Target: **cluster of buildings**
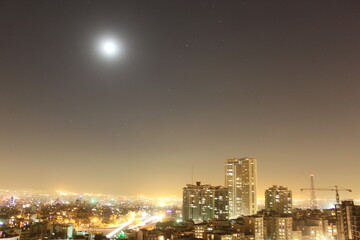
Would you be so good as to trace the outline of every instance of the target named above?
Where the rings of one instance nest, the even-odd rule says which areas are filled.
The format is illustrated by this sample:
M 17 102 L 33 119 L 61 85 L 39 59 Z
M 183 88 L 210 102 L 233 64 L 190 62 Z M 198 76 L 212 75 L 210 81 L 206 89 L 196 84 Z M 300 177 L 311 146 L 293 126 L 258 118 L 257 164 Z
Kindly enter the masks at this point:
M 109 229 L 108 232 L 115 226 L 121 225 L 131 217 L 135 218 L 145 216 L 144 217 L 163 214 L 165 208 L 169 210 L 166 216 L 180 215 L 181 208 L 173 204 L 172 200 L 161 202 L 166 205 L 163 207 L 159 207 L 157 202 L 150 203 L 147 199 L 115 199 L 110 203 L 107 198 L 102 200 L 91 198 L 86 199 L 82 198 L 75 198 L 63 195 L 56 197 L 54 201 L 42 202 L 43 198 L 38 198 L 37 195 L 31 197 L 29 193 L 26 198 L 3 195 L 0 194 L 0 240 L 11 240 L 50 239 L 91 239 L 97 234 L 105 234 L 104 229 Z
M 257 183 L 257 162 L 255 158 L 248 157 L 229 159 L 225 161 L 225 186 L 202 185 L 199 181 L 195 184 L 188 184 L 183 189 L 183 212 L 182 216 L 184 222 L 192 222 L 194 226 L 193 230 L 194 238 L 212 240 L 230 240 L 247 239 L 262 240 L 266 239 L 273 240 L 302 240 L 339 239 L 339 240 L 360 239 L 360 206 L 354 205 L 353 201 L 344 201 L 333 209 L 325 210 L 310 209 L 304 210 L 293 208 L 292 197 L 292 191 L 285 187 L 275 185 L 265 190 L 265 209 L 258 211 L 256 191 Z
M 23 197 L 14 197 L 0 194 L 0 240 L 64 239 L 109 239 L 148 240 L 195 240 L 199 239 L 210 240 L 324 240 L 328 239 L 345 240 L 360 239 L 360 206 L 355 205 L 353 201 L 343 201 L 335 205 L 334 209 L 304 209 L 294 208 L 292 191 L 283 186 L 274 185 L 265 190 L 265 205 L 259 209 L 257 203 L 257 161 L 253 157 L 229 159 L 225 161 L 225 184 L 221 186 L 214 186 L 197 182 L 193 184 L 188 184 L 183 188 L 182 209 L 177 199 L 148 199 L 143 197 L 129 200 L 108 196 L 91 196 L 79 197 L 75 194 L 60 192 L 55 196 L 25 194 Z M 113 230 L 119 228 L 116 233 L 109 235 Z M 158 219 L 153 222 L 145 219 Z M 160 218 L 154 218 L 154 216 L 163 216 Z M 125 226 L 129 221 L 131 225 Z
M 221 186 L 201 185 L 200 181 L 195 184 L 187 184 L 183 191 L 183 219 L 184 221 L 192 219 L 195 222 L 207 221 L 213 218 L 223 220 L 236 218 L 240 216 L 245 216 L 252 215 L 257 213 L 257 188 L 257 163 L 255 158 L 239 158 L 225 160 L 225 186 Z

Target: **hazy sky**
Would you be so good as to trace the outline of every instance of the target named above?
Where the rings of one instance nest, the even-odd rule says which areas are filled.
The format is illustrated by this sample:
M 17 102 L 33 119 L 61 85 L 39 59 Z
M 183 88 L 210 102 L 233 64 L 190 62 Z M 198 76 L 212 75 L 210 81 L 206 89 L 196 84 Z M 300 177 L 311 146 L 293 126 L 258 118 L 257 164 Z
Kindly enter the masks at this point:
M 224 160 L 228 158 L 250 156 L 258 159 L 258 194 L 262 195 L 265 188 L 275 184 L 288 186 L 301 198 L 298 189 L 309 186 L 309 174 L 315 174 L 317 187 L 338 185 L 353 189 L 353 196 L 360 196 L 360 185 L 356 173 L 360 166 L 360 1 L 132 1 L 27 1 L 1 0 L 0 5 L 0 188 L 17 189 L 63 190 L 117 194 L 181 195 L 183 186 L 191 181 L 191 166 L 194 165 L 194 179 L 211 184 L 224 184 Z M 117 58 L 105 61 L 95 49 L 96 39 L 109 34 L 121 43 L 122 52 Z

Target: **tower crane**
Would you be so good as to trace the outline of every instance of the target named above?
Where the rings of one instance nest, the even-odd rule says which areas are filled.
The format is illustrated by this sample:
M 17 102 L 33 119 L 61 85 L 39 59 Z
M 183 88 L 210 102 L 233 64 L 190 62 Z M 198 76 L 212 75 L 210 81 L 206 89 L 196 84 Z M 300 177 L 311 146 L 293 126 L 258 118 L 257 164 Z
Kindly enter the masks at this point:
M 350 189 L 345 188 L 341 187 L 334 185 L 336 186 L 332 186 L 328 188 L 308 188 L 300 189 L 301 191 L 302 192 L 306 190 L 311 191 L 335 191 L 336 195 L 336 203 L 339 204 L 340 204 L 339 190 L 340 191 L 345 191 L 352 192 L 352 190 Z

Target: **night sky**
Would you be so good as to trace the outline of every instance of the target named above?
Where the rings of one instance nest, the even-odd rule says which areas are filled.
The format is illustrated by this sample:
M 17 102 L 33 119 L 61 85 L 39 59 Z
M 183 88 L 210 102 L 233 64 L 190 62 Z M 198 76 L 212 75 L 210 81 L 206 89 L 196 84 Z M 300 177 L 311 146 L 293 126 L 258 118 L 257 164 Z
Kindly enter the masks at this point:
M 314 174 L 317 187 L 337 185 L 353 189 L 353 196 L 360 196 L 360 185 L 356 173 L 360 167 L 360 1 L 103 1 L 27 1 L 1 0 L 0 6 L 0 189 L 16 189 L 61 190 L 115 194 L 180 195 L 185 184 L 190 183 L 192 164 L 194 169 L 194 180 L 217 185 L 224 185 L 224 160 L 228 158 L 250 156 L 258 159 L 258 193 L 262 197 L 264 189 L 274 184 L 284 185 L 295 191 L 295 197 L 307 197 L 306 193 L 300 194 L 298 190 L 310 184 L 309 174 Z M 97 39 L 110 35 L 121 45 L 121 52 L 114 59 L 104 59 L 96 49 Z M 332 192 L 324 196 L 334 197 Z

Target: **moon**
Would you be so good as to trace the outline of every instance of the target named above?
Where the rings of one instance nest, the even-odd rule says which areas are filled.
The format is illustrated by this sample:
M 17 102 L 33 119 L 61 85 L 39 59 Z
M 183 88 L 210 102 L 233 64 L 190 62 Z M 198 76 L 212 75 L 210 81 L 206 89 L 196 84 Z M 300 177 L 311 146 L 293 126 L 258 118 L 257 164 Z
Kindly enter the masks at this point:
M 121 50 L 119 41 L 117 39 L 108 37 L 107 38 L 103 38 L 99 40 L 97 45 L 98 51 L 103 57 L 110 59 L 112 59 L 116 57 L 120 54 L 120 50 Z

